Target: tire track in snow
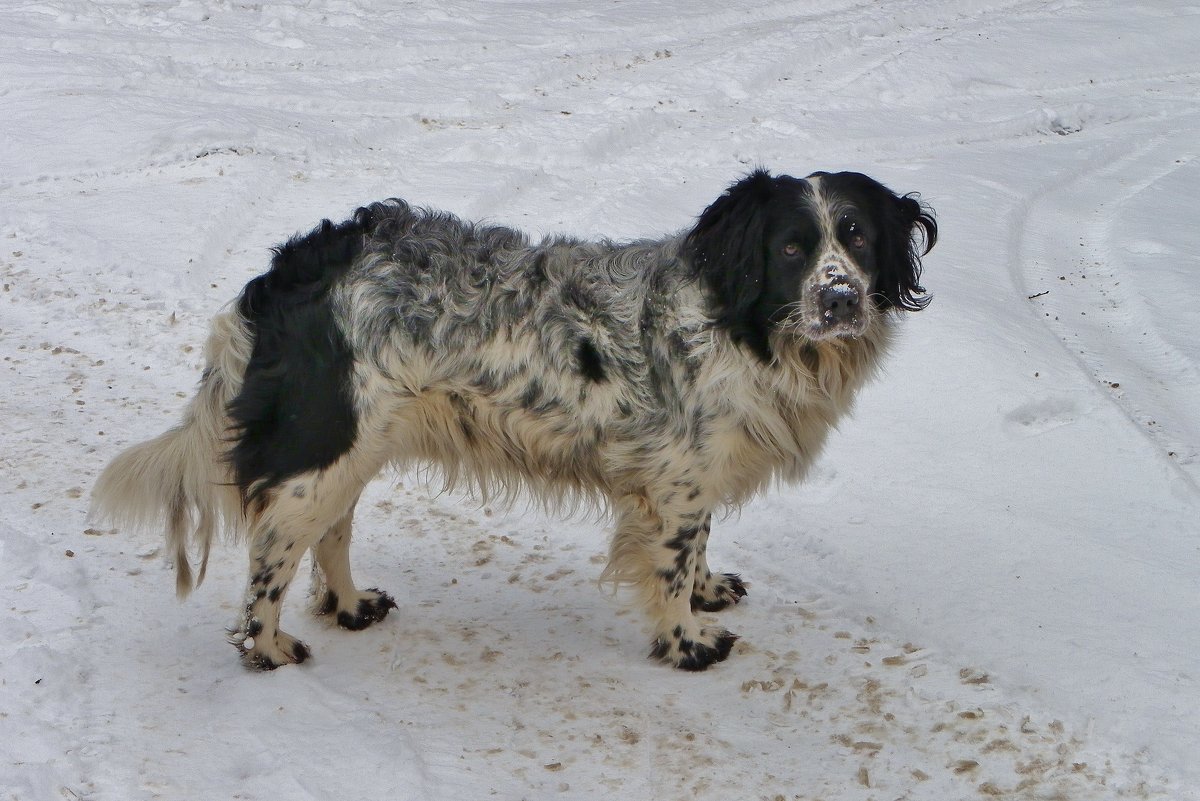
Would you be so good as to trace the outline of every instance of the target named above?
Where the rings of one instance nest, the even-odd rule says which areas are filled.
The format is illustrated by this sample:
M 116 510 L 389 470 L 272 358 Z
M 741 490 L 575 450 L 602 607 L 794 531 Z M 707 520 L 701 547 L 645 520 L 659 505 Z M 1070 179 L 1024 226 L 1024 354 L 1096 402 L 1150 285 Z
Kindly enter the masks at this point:
M 1159 331 L 1153 313 L 1131 284 L 1134 278 L 1114 248 L 1113 236 L 1128 208 L 1149 189 L 1197 163 L 1193 132 L 1200 115 L 1182 115 L 1171 122 L 1178 133 L 1160 135 L 1135 147 L 1131 154 L 1124 141 L 1101 147 L 1078 174 L 1056 182 L 1028 201 L 1017 224 L 1014 277 L 1036 304 L 1039 320 L 1050 328 L 1083 371 L 1147 439 L 1153 450 L 1175 467 L 1195 491 L 1200 491 L 1200 433 L 1193 418 L 1200 405 L 1200 362 L 1195 354 L 1182 351 Z M 1092 218 L 1086 221 L 1078 237 L 1065 238 L 1064 231 L 1080 231 L 1076 198 L 1097 198 Z
M 531 158 L 540 158 L 543 169 L 558 175 L 576 174 L 581 165 L 642 163 L 651 158 L 661 164 L 695 165 L 696 153 L 686 159 L 669 142 L 674 130 L 755 128 L 758 120 L 749 118 L 756 107 L 773 105 L 776 94 L 803 95 L 806 104 L 834 97 L 858 76 L 888 62 L 943 34 L 946 24 L 962 16 L 912 4 L 910 11 L 922 22 L 906 25 L 903 10 L 887 17 L 860 13 L 875 6 L 858 2 L 845 8 L 805 14 L 786 4 L 755 11 L 748 20 L 739 12 L 735 23 L 720 15 L 681 20 L 672 42 L 658 31 L 624 27 L 589 40 L 583 52 L 566 43 L 550 65 L 532 73 L 526 86 L 514 86 L 504 109 L 441 120 L 438 127 L 487 127 L 494 130 L 522 122 L 508 119 L 519 105 L 543 106 L 552 131 L 526 131 L 546 141 L 552 160 L 519 150 L 511 154 L 497 147 L 485 154 L 491 161 L 511 167 L 527 166 Z M 976 25 L 1023 8 L 1041 5 L 1026 1 L 1007 4 L 990 4 L 974 19 Z M 762 63 L 748 69 L 743 60 L 750 41 Z M 802 88 L 804 78 L 817 73 L 837 80 Z M 589 124 L 570 128 L 554 118 L 556 114 L 570 115 Z M 736 70 L 724 70 L 720 59 L 741 52 Z M 881 52 L 862 64 L 864 42 Z M 646 79 L 658 88 L 655 97 L 647 96 L 641 88 Z M 737 85 L 727 83 L 726 74 L 738 74 Z M 725 150 L 717 145 L 711 158 L 720 159 Z M 696 74 L 712 74 L 712 81 L 696 80 Z M 513 64 L 513 74 L 520 74 L 520 56 Z M 682 83 L 671 77 L 682 73 L 689 77 Z M 858 20 L 847 28 L 845 16 Z M 695 86 L 706 87 L 696 95 Z
M 1187 70 L 1183 71 L 1149 71 L 1132 74 L 1044 84 L 1032 87 L 977 83 L 972 85 L 971 93 L 946 95 L 941 98 L 944 102 L 956 104 L 968 104 L 983 95 L 996 98 L 1039 96 L 1054 94 L 1077 94 L 1082 90 L 1113 88 L 1125 89 L 1138 88 L 1148 92 L 1153 91 L 1160 96 L 1164 86 L 1177 83 L 1194 82 L 1200 79 L 1200 72 Z M 1196 105 L 1197 101 L 1195 94 L 1186 90 L 1181 90 L 1179 96 L 1191 101 L 1190 105 Z
M 852 44 L 837 53 L 843 63 L 824 71 L 838 77 L 826 83 L 824 89 L 826 94 L 835 96 L 886 65 L 899 61 L 910 54 L 919 46 L 927 46 L 950 36 L 961 37 L 1002 20 L 1007 24 L 1016 25 L 1025 20 L 1043 18 L 1045 14 L 1030 14 L 1026 12 L 1043 11 L 1046 3 L 1036 0 L 1017 0 L 1009 3 L 994 3 L 973 11 L 957 9 L 953 4 L 941 7 L 926 3 L 911 3 L 905 8 L 889 8 L 886 21 L 871 20 L 854 24 L 845 40 Z M 944 95 L 934 99 L 940 104 L 949 100 Z M 874 52 L 865 58 L 863 51 L 868 48 Z
M 182 166 L 216 155 L 257 156 L 272 160 L 288 160 L 294 158 L 293 154 L 261 147 L 227 141 L 223 143 L 198 144 L 194 147 L 176 148 L 176 152 L 130 160 L 125 163 L 102 168 L 89 167 L 59 172 L 45 172 L 32 176 L 0 183 L 0 192 L 11 192 L 60 184 L 142 177 L 153 171 Z
M 855 3 L 845 8 L 798 14 L 795 6 L 781 5 L 733 21 L 718 13 L 698 20 L 681 19 L 673 43 L 652 32 L 620 30 L 620 36 L 603 38 L 578 56 L 565 46 L 555 65 L 535 74 L 533 86 L 545 103 L 596 122 L 594 129 L 565 142 L 554 140 L 555 163 L 546 167 L 565 174 L 602 161 L 622 163 L 650 161 L 693 170 L 697 159 L 693 148 L 686 160 L 669 141 L 675 131 L 705 129 L 753 132 L 761 124 L 754 109 L 774 106 L 780 93 L 810 103 L 828 102 L 858 78 L 944 34 L 947 17 L 956 22 L 963 14 L 915 4 L 882 17 L 871 3 Z M 1041 4 L 1024 1 L 1007 4 L 989 4 L 973 22 L 981 26 L 994 17 Z M 658 101 L 638 91 L 638 76 L 653 70 Z M 737 69 L 726 69 L 721 62 L 730 53 L 739 53 Z M 728 159 L 724 144 L 714 145 L 710 160 Z M 748 50 L 757 54 L 760 63 L 748 68 L 744 55 Z M 880 52 L 864 63 L 864 46 Z M 760 157 L 739 157 L 743 164 L 752 164 Z M 785 123 L 782 128 L 797 134 L 801 129 Z M 628 41 L 642 42 L 641 50 L 631 49 Z M 932 143 L 920 143 L 916 150 L 927 150 Z M 671 77 L 686 74 L 686 82 Z M 712 80 L 696 80 L 707 73 Z M 913 15 L 921 22 L 908 24 Z M 856 20 L 847 27 L 846 17 Z

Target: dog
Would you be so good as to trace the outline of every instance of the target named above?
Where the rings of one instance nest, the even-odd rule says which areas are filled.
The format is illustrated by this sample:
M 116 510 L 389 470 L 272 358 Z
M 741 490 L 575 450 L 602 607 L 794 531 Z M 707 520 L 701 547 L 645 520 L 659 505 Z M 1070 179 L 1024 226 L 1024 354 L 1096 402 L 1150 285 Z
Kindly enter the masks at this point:
M 701 671 L 729 656 L 737 636 L 696 616 L 736 604 L 747 592 L 738 574 L 712 572 L 705 556 L 713 512 L 741 505 L 773 481 L 799 482 L 884 356 L 901 313 L 921 310 L 931 299 L 920 284 L 921 260 L 938 240 L 933 212 L 914 195 L 900 196 L 863 174 L 818 172 L 801 179 L 757 169 L 731 186 L 685 231 L 665 238 L 621 243 L 552 236 L 536 243 L 508 227 L 474 224 L 395 199 L 360 208 L 344 223 L 325 222 L 275 249 L 272 262 L 212 324 L 201 382 L 178 427 L 122 453 L 101 473 L 94 490 L 95 511 L 118 527 L 165 529 L 181 599 L 203 580 L 212 541 L 220 531 L 249 540 L 250 572 L 243 614 L 229 636 L 247 667 L 266 670 L 307 659 L 309 647 L 279 628 L 281 603 L 305 551 L 312 549 L 315 611 L 354 631 L 383 620 L 397 603 L 383 590 L 356 588 L 348 561 L 353 510 L 365 485 L 387 465 L 425 464 L 440 472 L 447 487 L 464 487 L 484 498 L 526 491 L 553 506 L 591 502 L 606 508 L 616 524 L 602 581 L 633 587 L 653 629 L 651 656 L 683 670 Z M 201 554 L 196 577 L 188 557 L 194 548 Z

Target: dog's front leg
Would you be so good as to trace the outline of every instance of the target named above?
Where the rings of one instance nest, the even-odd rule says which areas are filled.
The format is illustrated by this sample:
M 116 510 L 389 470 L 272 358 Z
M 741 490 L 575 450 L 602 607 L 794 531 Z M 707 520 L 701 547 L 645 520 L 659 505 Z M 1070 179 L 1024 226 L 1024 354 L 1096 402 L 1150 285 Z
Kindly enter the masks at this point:
M 737 637 L 723 628 L 702 625 L 693 610 L 697 572 L 703 560 L 702 554 L 710 524 L 710 510 L 706 508 L 676 508 L 669 503 L 655 504 L 643 497 L 627 499 L 621 511 L 606 576 L 619 582 L 632 584 L 638 589 L 642 603 L 654 628 L 654 640 L 650 656 L 685 670 L 698 671 L 727 658 Z
M 722 627 L 703 626 L 693 612 L 693 596 L 700 568 L 709 531 L 711 517 L 708 510 L 677 516 L 664 514 L 660 538 L 654 550 L 655 572 L 658 590 L 650 611 L 655 621 L 655 638 L 650 655 L 685 670 L 700 671 L 728 656 L 737 637 Z
M 692 609 L 707 612 L 717 612 L 739 602 L 747 593 L 746 585 L 737 574 L 729 573 L 714 574 L 709 567 L 706 552 L 711 523 L 711 514 L 706 519 L 697 543 L 696 550 L 697 562 L 691 602 Z

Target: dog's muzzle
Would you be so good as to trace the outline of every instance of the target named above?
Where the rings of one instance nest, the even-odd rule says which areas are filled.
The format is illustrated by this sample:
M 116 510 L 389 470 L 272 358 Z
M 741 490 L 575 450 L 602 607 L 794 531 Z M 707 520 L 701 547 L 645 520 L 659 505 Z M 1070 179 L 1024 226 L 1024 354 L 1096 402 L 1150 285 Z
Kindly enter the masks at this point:
M 866 307 L 868 297 L 865 286 L 858 276 L 836 266 L 830 266 L 818 273 L 805 289 L 808 336 L 816 340 L 844 337 L 854 337 L 863 334 L 867 327 L 869 311 Z

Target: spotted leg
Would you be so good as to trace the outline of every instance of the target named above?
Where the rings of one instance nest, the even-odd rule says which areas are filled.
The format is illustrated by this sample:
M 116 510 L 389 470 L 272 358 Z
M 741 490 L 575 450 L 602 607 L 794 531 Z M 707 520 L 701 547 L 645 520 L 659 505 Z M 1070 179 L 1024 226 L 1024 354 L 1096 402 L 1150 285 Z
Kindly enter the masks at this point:
M 683 670 L 699 671 L 727 658 L 737 637 L 723 628 L 703 625 L 693 612 L 692 598 L 699 558 L 698 545 L 709 514 L 707 509 L 690 510 L 656 509 L 643 497 L 622 503 L 605 578 L 635 585 L 654 630 L 651 656 Z
M 304 643 L 279 628 L 282 602 L 305 551 L 317 545 L 324 535 L 346 521 L 348 541 L 349 513 L 363 486 L 362 476 L 373 473 L 354 463 L 352 453 L 325 470 L 307 472 L 266 491 L 252 502 L 253 513 L 250 530 L 250 573 L 243 616 L 239 626 L 230 633 L 230 641 L 239 649 L 244 664 L 253 669 L 271 670 L 284 664 L 305 662 L 311 652 Z

